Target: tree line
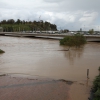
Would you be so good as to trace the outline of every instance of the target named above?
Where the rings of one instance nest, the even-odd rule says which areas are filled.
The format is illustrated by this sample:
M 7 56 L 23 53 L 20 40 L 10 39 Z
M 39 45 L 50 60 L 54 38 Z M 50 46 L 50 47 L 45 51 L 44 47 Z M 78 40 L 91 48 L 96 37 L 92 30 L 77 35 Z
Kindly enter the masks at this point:
M 56 31 L 57 30 L 57 26 L 55 24 L 51 24 L 51 23 L 46 21 L 44 22 L 43 20 L 37 21 L 28 21 L 17 19 L 16 21 L 13 19 L 7 19 L 9 20 L 4 20 L 0 21 L 0 27 L 3 27 L 3 31 L 5 32 L 9 32 L 24 31 L 47 31 L 51 30 L 52 31 Z

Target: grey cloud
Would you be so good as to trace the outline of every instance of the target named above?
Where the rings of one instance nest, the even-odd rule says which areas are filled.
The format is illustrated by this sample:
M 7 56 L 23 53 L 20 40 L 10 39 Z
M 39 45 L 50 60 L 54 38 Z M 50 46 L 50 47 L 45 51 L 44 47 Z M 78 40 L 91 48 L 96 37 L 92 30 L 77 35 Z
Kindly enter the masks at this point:
M 63 11 L 64 12 L 68 11 L 68 10 L 72 11 L 81 10 L 85 10 L 92 11 L 90 10 L 95 11 L 97 10 L 98 12 L 100 7 L 99 3 L 100 5 L 100 0 L 62 0 L 64 1 L 60 0 L 54 0 L 56 1 L 49 0 L 43 0 L 47 2 L 48 1 L 50 2 L 48 3 L 53 3 L 51 2 L 58 4 L 57 9 L 56 7 L 51 5 L 52 7 L 52 9 L 51 8 L 50 10 L 48 6 L 47 9 L 51 11 L 52 10 L 53 11 L 54 10 L 58 11 L 59 12 Z
M 0 1 L 0 9 L 9 9 L 7 8 L 11 9 L 12 8 L 11 5 L 7 4 L 6 2 Z
M 69 29 L 73 29 L 77 30 L 85 25 L 85 27 L 91 28 L 87 26 L 92 26 L 92 24 L 98 24 L 95 22 L 99 19 L 100 13 L 99 8 L 100 0 L 8 0 L 0 0 L 0 20 L 4 19 L 8 19 L 12 18 L 16 20 L 16 19 L 20 18 L 22 20 L 32 20 L 30 21 L 37 20 L 38 22 L 40 14 L 41 16 L 41 20 L 48 21 L 49 21 L 64 29 L 65 28 Z
M 66 0 L 42 0 L 45 2 L 53 3 L 62 2 Z

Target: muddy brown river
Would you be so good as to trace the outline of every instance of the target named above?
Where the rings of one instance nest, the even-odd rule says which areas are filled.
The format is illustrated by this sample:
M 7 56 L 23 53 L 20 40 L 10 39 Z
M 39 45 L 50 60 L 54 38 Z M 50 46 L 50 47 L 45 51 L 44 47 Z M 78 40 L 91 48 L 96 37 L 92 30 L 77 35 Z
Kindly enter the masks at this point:
M 33 38 L 15 37 L 0 36 L 0 49 L 4 50 L 5 52 L 4 54 L 0 54 L 0 74 L 4 73 L 7 74 L 13 75 L 28 76 L 32 76 L 48 78 L 55 79 L 63 79 L 77 81 L 82 81 L 86 80 L 87 76 L 87 69 L 89 69 L 89 77 L 91 81 L 95 78 L 94 77 L 98 74 L 98 68 L 100 65 L 100 41 L 99 43 L 95 42 L 89 42 L 83 47 L 79 49 L 71 48 L 70 51 L 62 51 L 67 49 L 67 47 L 59 45 L 59 40 L 45 39 Z

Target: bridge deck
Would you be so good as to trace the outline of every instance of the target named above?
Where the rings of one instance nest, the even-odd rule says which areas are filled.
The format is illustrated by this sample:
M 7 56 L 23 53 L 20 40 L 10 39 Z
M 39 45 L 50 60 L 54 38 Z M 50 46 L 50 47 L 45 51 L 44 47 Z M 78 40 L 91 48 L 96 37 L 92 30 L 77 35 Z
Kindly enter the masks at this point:
M 0 35 L 6 35 L 17 36 L 21 37 L 19 36 L 24 36 L 35 37 L 48 38 L 53 38 L 58 39 L 56 38 L 61 39 L 64 37 L 70 35 L 71 36 L 74 34 L 64 33 L 60 33 L 62 34 L 57 33 L 55 34 L 41 33 L 26 33 L 12 32 L 0 32 Z M 100 41 L 100 35 L 83 35 L 85 36 L 87 41 Z

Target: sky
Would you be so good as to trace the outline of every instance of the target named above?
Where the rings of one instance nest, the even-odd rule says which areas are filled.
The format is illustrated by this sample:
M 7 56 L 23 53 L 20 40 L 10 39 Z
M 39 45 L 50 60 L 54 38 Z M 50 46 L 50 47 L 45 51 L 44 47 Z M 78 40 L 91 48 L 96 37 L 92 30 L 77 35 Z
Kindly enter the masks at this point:
M 34 20 L 38 21 L 40 20 L 47 21 L 53 24 L 57 25 L 57 29 L 69 29 L 71 31 L 76 31 L 80 30 L 81 27 L 83 29 L 81 30 L 86 30 L 93 29 L 99 31 L 100 31 L 100 0 L 0 0 L 0 21 L 3 20 L 13 19 L 15 20 L 19 19 L 29 21 L 34 21 Z

